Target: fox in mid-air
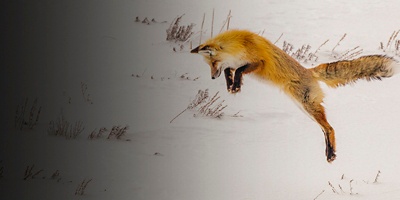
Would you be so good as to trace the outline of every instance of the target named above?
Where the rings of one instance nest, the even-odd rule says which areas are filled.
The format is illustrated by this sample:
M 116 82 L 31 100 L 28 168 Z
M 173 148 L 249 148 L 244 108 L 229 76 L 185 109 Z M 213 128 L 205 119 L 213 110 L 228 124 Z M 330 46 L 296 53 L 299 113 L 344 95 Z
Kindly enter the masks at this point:
M 364 56 L 353 60 L 345 60 L 329 63 L 325 63 L 309 69 L 305 68 L 289 55 L 266 39 L 256 34 L 246 30 L 231 30 L 222 33 L 208 40 L 204 43 L 193 49 L 190 53 L 197 53 L 203 56 L 205 61 L 211 67 L 211 78 L 214 79 L 219 77 L 223 71 L 225 75 L 228 93 L 238 93 L 241 89 L 243 74 L 253 74 L 262 80 L 266 80 L 279 88 L 299 104 L 302 109 L 314 120 L 320 125 L 325 137 L 326 148 L 325 153 L 328 162 L 334 161 L 336 157 L 335 131 L 327 121 L 324 108 L 321 104 L 323 101 L 324 95 L 319 84 L 319 80 L 334 88 L 353 83 L 359 79 L 372 80 L 390 77 L 400 70 L 400 65 L 393 58 L 381 55 Z

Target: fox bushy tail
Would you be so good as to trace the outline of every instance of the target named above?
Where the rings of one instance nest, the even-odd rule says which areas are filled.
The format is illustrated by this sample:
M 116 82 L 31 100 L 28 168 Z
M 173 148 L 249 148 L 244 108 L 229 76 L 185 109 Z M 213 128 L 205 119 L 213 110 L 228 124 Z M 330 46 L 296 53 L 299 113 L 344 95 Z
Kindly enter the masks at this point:
M 365 56 L 352 60 L 346 60 L 329 63 L 320 64 L 316 67 L 311 69 L 313 76 L 319 80 L 324 82 L 330 87 L 334 88 L 348 84 L 350 84 L 362 79 L 367 81 L 374 80 L 380 80 L 383 78 L 391 77 L 396 73 L 400 72 L 400 64 L 392 58 L 382 55 L 373 55 L 369 56 Z

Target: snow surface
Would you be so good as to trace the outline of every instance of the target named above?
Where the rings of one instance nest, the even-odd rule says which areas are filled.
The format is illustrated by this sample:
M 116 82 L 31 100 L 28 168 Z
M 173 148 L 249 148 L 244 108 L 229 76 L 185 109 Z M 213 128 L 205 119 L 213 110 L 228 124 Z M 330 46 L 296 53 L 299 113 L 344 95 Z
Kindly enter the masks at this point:
M 318 62 L 303 64 L 307 67 L 317 63 L 334 61 L 332 49 L 345 32 L 346 37 L 334 51 L 339 54 L 358 46 L 364 50 L 362 55 L 386 53 L 378 49 L 380 42 L 386 44 L 392 32 L 400 28 L 400 5 L 396 0 L 340 1 L 263 0 L 245 1 L 160 1 L 103 1 L 81 2 L 29 1 L 22 4 L 12 2 L 13 9 L 3 13 L 15 16 L 15 23 L 9 23 L 6 31 L 12 40 L 7 43 L 9 49 L 3 55 L 8 61 L 6 71 L 2 76 L 2 86 L 7 99 L 2 119 L 5 124 L 0 139 L 0 176 L 0 199 L 128 199 L 201 200 L 314 199 L 323 200 L 352 199 L 400 199 L 400 142 L 398 117 L 400 110 L 399 76 L 372 83 L 361 81 L 354 85 L 335 89 L 321 85 L 326 93 L 325 104 L 329 121 L 336 131 L 337 145 L 337 159 L 331 164 L 326 162 L 324 138 L 319 126 L 311 120 L 283 93 L 271 86 L 247 76 L 239 94 L 233 95 L 226 93 L 224 78 L 211 80 L 209 68 L 199 55 L 190 54 L 188 44 L 180 52 L 177 44 L 166 42 L 166 29 L 176 16 L 184 14 L 181 24 L 195 23 L 196 34 L 193 38 L 193 45 L 198 44 L 200 28 L 204 12 L 206 16 L 204 39 L 210 36 L 212 10 L 215 9 L 214 34 L 218 32 L 229 11 L 233 11 L 230 28 L 247 29 L 261 34 L 274 42 L 283 34 L 277 45 L 282 47 L 284 40 L 298 48 L 305 44 L 311 45 L 314 52 L 325 40 L 330 41 L 317 52 Z M 218 92 L 227 107 L 223 119 L 193 117 L 194 111 L 186 111 L 170 124 L 170 120 L 187 107 L 199 90 L 209 89 L 211 95 Z M 26 97 L 30 106 L 36 97 L 42 109 L 38 125 L 32 130 L 14 128 L 14 119 L 17 106 L 24 103 Z M 62 115 L 70 122 L 83 121 L 86 130 L 76 139 L 48 135 L 49 123 Z M 130 126 L 127 132 L 121 140 L 103 138 L 92 140 L 87 138 L 90 133 L 103 127 L 110 129 L 113 125 Z M 23 180 L 26 168 L 34 164 L 34 171 L 44 170 L 34 179 Z M 135 16 L 153 18 L 160 22 L 149 25 L 134 22 Z M 83 196 L 75 195 L 76 189 L 82 180 L 90 180 Z M 93 104 L 84 101 L 80 83 L 87 84 L 87 91 Z M 57 169 L 60 174 L 56 180 L 49 178 Z M 237 111 L 241 117 L 232 117 Z

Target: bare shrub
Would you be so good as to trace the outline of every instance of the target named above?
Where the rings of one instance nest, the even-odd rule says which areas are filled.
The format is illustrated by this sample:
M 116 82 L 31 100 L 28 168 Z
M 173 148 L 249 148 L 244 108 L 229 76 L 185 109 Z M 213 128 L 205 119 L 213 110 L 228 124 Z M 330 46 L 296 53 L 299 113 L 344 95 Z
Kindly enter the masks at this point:
M 335 49 L 340 45 L 340 42 L 344 40 L 344 39 L 347 35 L 347 33 L 345 33 L 342 37 L 337 43 L 334 47 L 331 52 L 332 52 L 333 55 Z
M 334 57 L 340 60 L 349 60 L 354 58 L 361 54 L 363 51 L 363 49 L 360 49 L 358 45 L 357 47 L 352 48 L 354 49 L 349 49 L 347 50 L 342 54 L 337 57 Z
M 91 96 L 88 92 L 88 87 L 86 83 L 82 82 L 81 83 L 81 92 L 83 96 L 84 100 L 84 102 L 91 104 L 93 104 L 93 102 L 91 98 Z
M 136 16 L 135 20 L 134 21 L 134 22 L 139 23 L 145 24 L 148 25 L 159 23 L 167 23 L 167 21 L 158 22 L 158 21 L 154 19 L 156 18 L 152 18 L 151 22 L 146 16 L 143 20 L 140 20 L 139 16 Z
M 196 112 L 198 112 L 193 115 L 194 117 L 203 116 L 214 118 L 220 118 L 222 117 L 224 113 L 222 111 L 228 106 L 222 104 L 226 101 L 224 100 L 223 100 L 217 103 L 215 102 L 220 99 L 219 92 L 217 92 L 210 98 L 209 94 L 208 89 L 203 90 L 198 90 L 198 92 L 194 99 L 189 104 L 186 109 L 185 109 L 173 118 L 170 122 L 171 123 L 178 117 L 186 111 L 189 110 L 196 110 Z
M 180 16 L 179 16 L 173 20 L 168 29 L 166 30 L 167 34 L 166 40 L 168 41 L 177 42 L 184 42 L 188 40 L 193 34 L 192 30 L 195 25 L 196 24 L 192 23 L 189 25 L 180 25 L 180 22 L 184 14 Z
M 90 139 L 97 139 L 101 138 L 104 132 L 108 130 L 104 127 L 100 128 L 98 132 L 96 129 L 90 133 L 91 134 L 87 137 Z
M 16 111 L 14 124 L 15 128 L 19 128 L 21 130 L 25 127 L 26 127 L 31 130 L 37 125 L 41 111 L 41 107 L 42 106 L 38 107 L 37 102 L 37 98 L 34 100 L 30 108 L 28 116 L 25 116 L 28 108 L 28 103 L 29 99 L 27 98 L 26 97 L 24 104 L 18 105 Z
M 57 170 L 51 175 L 51 179 L 56 180 L 56 178 L 58 183 L 61 179 L 60 176 L 60 174 L 59 170 Z
M 309 45 L 302 45 L 302 47 L 294 51 L 295 48 L 294 47 L 291 43 L 284 41 L 282 50 L 286 52 L 286 53 L 294 58 L 298 61 L 304 63 L 306 63 L 310 61 L 317 61 L 318 57 L 316 54 L 323 45 L 326 44 L 327 41 L 320 46 L 314 53 L 310 52 L 311 48 L 311 46 Z
M 292 44 L 285 41 L 284 41 L 282 50 L 284 51 L 289 55 L 291 55 L 294 48 L 294 46 Z
M 302 45 L 302 47 L 296 50 L 292 55 L 292 57 L 293 57 L 300 61 L 305 59 L 306 58 L 308 53 L 311 48 L 311 46 L 309 45 Z
M 125 127 L 119 126 L 113 126 L 107 138 L 108 139 L 114 138 L 118 139 L 122 139 L 120 138 L 125 135 L 126 132 L 129 128 L 129 126 L 123 126 Z
M 118 125 L 114 125 L 111 129 L 109 133 L 107 134 L 108 129 L 104 127 L 100 128 L 98 132 L 95 128 L 94 132 L 93 130 L 88 137 L 90 140 L 103 138 L 103 132 L 105 136 L 106 135 L 107 135 L 106 139 L 113 139 L 113 138 L 118 140 L 122 139 L 125 135 L 129 127 L 128 125 L 124 126 Z M 130 141 L 128 138 L 126 141 Z
M 75 191 L 75 195 L 84 195 L 85 191 L 85 190 L 87 186 L 92 180 L 93 179 L 86 180 L 85 178 L 78 186 Z
M 34 168 L 34 164 L 30 165 L 32 166 L 27 166 L 25 171 L 23 180 L 33 179 L 42 172 L 45 170 L 42 169 L 35 172 L 34 170 L 33 172 Z
M 169 77 L 163 76 L 159 78 L 154 76 L 155 75 L 150 76 L 151 81 L 152 80 L 159 80 L 163 81 L 165 80 L 176 79 L 184 81 L 196 81 L 201 78 L 200 77 L 200 76 L 195 77 L 191 77 L 189 73 L 184 73 L 180 75 L 176 73 L 175 74 L 175 75 L 171 77 Z M 131 74 L 131 77 L 138 78 L 148 78 L 150 77 L 144 77 L 143 75 L 135 74 Z
M 143 21 L 141 23 L 149 25 L 150 23 L 150 22 L 146 16 Z
M 74 139 L 83 132 L 84 128 L 84 126 L 82 121 L 77 121 L 73 124 L 71 124 L 66 120 L 65 120 L 63 116 L 61 116 L 55 121 L 51 120 L 49 124 L 48 133 L 49 135 L 62 136 L 66 138 L 67 139 Z
M 395 39 L 397 38 L 400 31 L 399 29 L 398 31 L 394 31 L 389 38 L 385 46 L 383 42 L 380 42 L 380 44 L 379 49 L 385 52 L 391 52 L 398 56 L 400 56 L 400 39 Z M 392 44 L 394 44 L 395 49 L 393 50 L 391 50 Z
M 206 99 L 205 104 L 201 106 L 198 110 L 197 114 L 194 114 L 195 117 L 200 116 L 205 116 L 215 118 L 221 118 L 223 114 L 222 110 L 223 110 L 228 106 L 222 104 L 226 101 L 224 100 L 223 100 L 218 103 L 216 103 L 218 99 L 219 100 L 220 99 L 219 92 L 215 92 L 217 93 L 210 99 Z

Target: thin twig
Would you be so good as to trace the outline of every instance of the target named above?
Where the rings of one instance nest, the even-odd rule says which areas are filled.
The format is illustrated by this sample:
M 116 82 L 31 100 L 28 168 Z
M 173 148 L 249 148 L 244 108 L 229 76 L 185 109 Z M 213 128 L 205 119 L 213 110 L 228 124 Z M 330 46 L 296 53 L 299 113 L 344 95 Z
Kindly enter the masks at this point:
M 230 10 L 225 21 L 224 21 L 222 26 L 219 32 L 220 34 L 222 32 L 226 24 L 227 25 L 229 22 L 229 20 L 231 17 L 230 13 L 231 15 L 231 10 Z M 228 25 L 226 30 L 230 29 L 229 28 L 229 25 Z
M 335 46 L 332 50 L 332 53 L 334 51 L 337 46 L 339 46 L 339 43 L 345 38 L 347 34 L 345 33 Z
M 353 191 L 352 182 L 355 180 L 351 179 L 353 180 L 350 180 L 349 185 L 350 183 L 350 195 L 353 195 L 358 193 L 353 193 Z
M 228 16 L 227 29 L 225 30 L 229 30 L 230 20 L 232 16 L 231 15 L 231 10 L 229 10 L 229 15 L 228 13 L 229 18 Z
M 344 53 L 338 58 L 340 60 L 344 60 L 349 59 L 358 55 L 362 53 L 363 49 L 357 50 L 359 47 L 360 46 L 356 46 L 355 48 L 348 50 Z M 351 54 L 349 53 L 352 52 Z
M 328 183 L 334 193 L 339 194 L 334 186 L 328 181 Z
M 283 32 L 279 37 L 274 43 L 275 44 L 280 40 L 283 35 Z
M 321 47 L 325 45 L 329 40 L 328 38 L 325 42 L 320 45 L 314 53 L 315 54 L 319 51 Z
M 397 36 L 400 30 L 396 32 L 396 31 L 393 32 L 387 43 L 386 48 L 387 49 L 391 44 L 394 39 L 395 41 L 395 39 Z
M 259 35 L 262 36 L 263 36 L 263 35 L 265 31 L 265 29 L 263 29 L 260 33 L 259 31 Z
M 205 13 L 204 13 L 202 22 L 201 26 L 200 37 L 199 41 L 199 45 L 201 45 L 202 39 L 203 28 L 205 19 Z
M 171 123 L 182 114 L 189 109 L 187 108 L 185 109 L 173 118 L 170 122 Z
M 344 191 L 340 184 L 338 184 L 339 188 L 340 189 L 342 193 L 347 193 L 345 192 Z
M 379 169 L 376 175 L 375 179 L 373 183 L 377 183 L 378 181 L 378 179 L 380 175 L 381 171 Z
M 25 111 L 27 107 L 28 98 L 26 98 L 24 106 L 22 107 L 22 111 L 20 117 L 20 130 L 24 129 L 23 128 L 24 123 L 25 125 L 25 116 L 24 118 Z
M 211 39 L 213 37 L 213 33 L 214 21 L 214 16 L 215 10 L 213 7 L 212 17 L 211 30 Z
M 83 195 L 87 186 L 92 180 L 93 179 L 86 180 L 85 178 L 81 183 L 81 185 L 80 183 L 75 191 L 75 195 Z
M 322 190 L 321 193 L 320 193 L 312 200 L 315 200 L 325 192 L 325 190 Z

